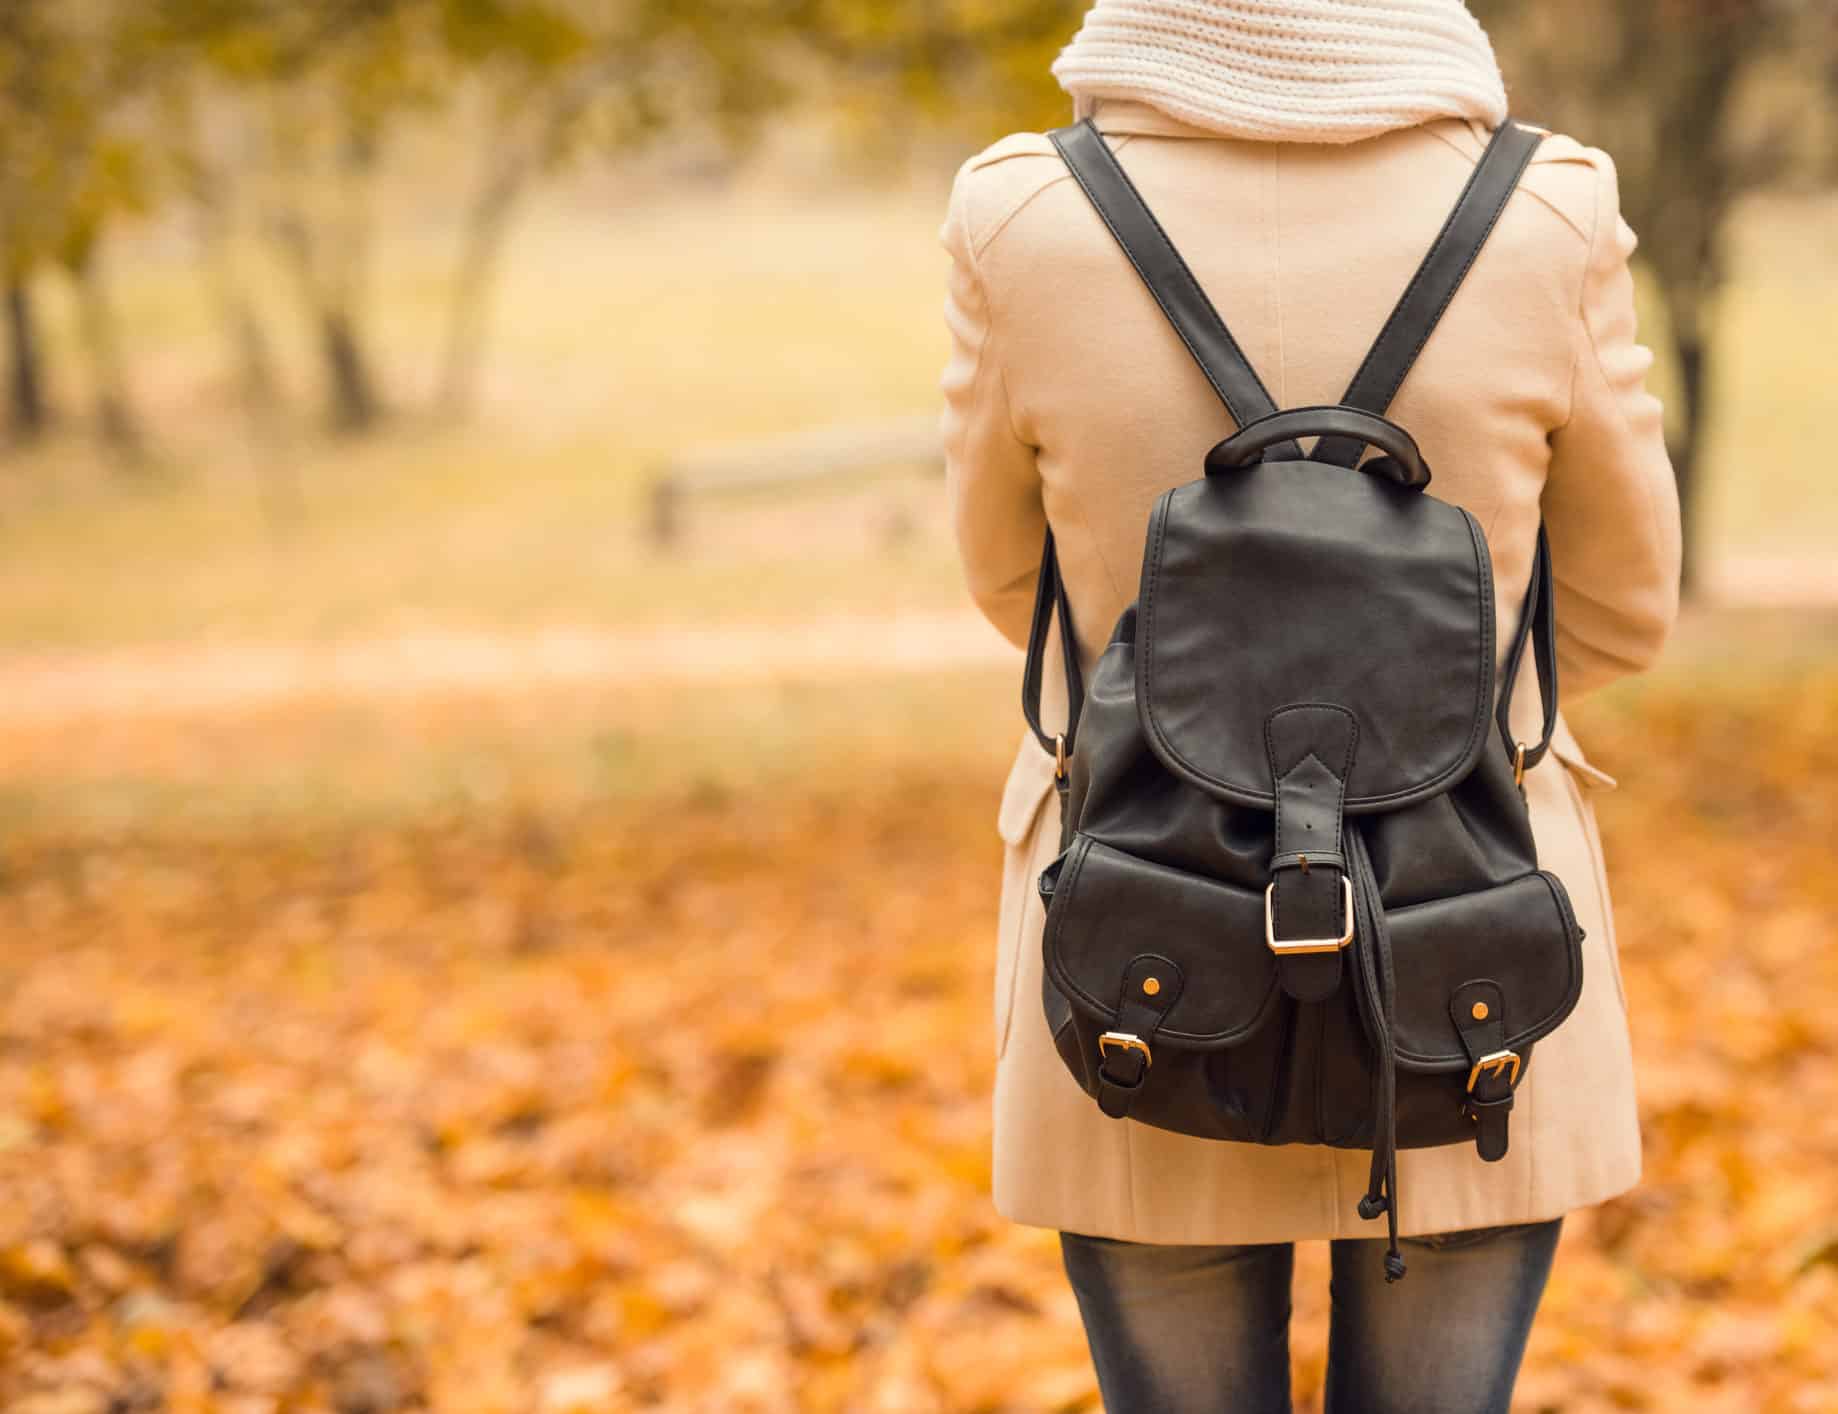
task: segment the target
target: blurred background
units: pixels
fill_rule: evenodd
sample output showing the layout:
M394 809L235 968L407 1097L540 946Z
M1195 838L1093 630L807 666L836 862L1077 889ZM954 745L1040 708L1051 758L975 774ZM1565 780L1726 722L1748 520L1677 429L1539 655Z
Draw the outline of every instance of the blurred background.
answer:
M1066 120L1046 67L1083 9L1065 0L0 0L0 1407L23 1414L123 1411L1092 1411L1098 1402L1052 1236L997 1220L986 1196L997 791L1019 735L1018 658L967 607L942 512L936 422L944 258L935 236L955 165L1000 134ZM1838 1411L1838 790L1838 483L1826 455L1838 356L1838 14L1827 0L1486 0L1517 112L1615 155L1690 522L1690 604L1663 669L1572 712L1580 736L1621 788L1593 792L1609 851L1642 1085L1646 1186L1572 1222L1520 1392L1524 1410ZM1304 1248L1294 1360L1299 1407L1319 1407L1326 1263Z

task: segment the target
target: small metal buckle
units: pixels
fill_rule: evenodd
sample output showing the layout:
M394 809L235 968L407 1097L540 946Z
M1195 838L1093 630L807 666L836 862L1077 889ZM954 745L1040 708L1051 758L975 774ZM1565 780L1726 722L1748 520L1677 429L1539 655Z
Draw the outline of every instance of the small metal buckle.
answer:
M1267 887L1265 897L1265 931L1267 946L1278 955L1324 953L1337 951L1347 946L1353 939L1355 930L1353 890L1349 879L1343 875L1344 905L1343 934L1337 938L1325 938L1277 940L1274 935L1273 905L1274 881Z
M1064 734L1059 734L1054 737L1055 751L1055 780L1064 779L1066 775L1067 759Z
M1098 1041L1101 1058L1105 1057L1111 1049L1140 1052L1144 1058L1145 1068L1152 1065L1152 1056L1149 1046L1138 1036L1132 1033L1111 1031L1102 1034Z
M1520 1055L1509 1048L1482 1056L1475 1062L1468 1077L1466 1089L1471 1095L1483 1070L1488 1070L1496 1076L1510 1066L1508 1081L1509 1090L1515 1088L1518 1082L1522 1063Z
M1514 785L1522 787L1525 770L1525 760L1528 748L1524 742L1516 742L1515 746L1514 765Z

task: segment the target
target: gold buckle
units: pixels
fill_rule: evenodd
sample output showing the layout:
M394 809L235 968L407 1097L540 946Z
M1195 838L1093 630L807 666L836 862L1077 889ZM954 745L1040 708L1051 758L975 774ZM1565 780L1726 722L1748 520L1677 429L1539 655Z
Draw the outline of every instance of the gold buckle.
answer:
M1514 780L1515 786L1522 786L1525 770L1525 759L1527 752L1527 745L1518 741L1515 745L1514 768Z
M1466 1088L1468 1093L1472 1093L1482 1071L1486 1069L1496 1077L1509 1066L1508 1086L1511 1090L1517 1085L1522 1064L1521 1057L1509 1048L1482 1056L1476 1061L1470 1071Z
M1152 1065L1152 1056L1149 1046L1138 1036L1132 1033L1112 1031L1101 1034L1098 1041L1101 1059L1106 1057L1110 1049L1140 1052L1144 1058L1145 1068Z
M1274 935L1273 904L1274 881L1267 887L1265 897L1265 933L1267 946L1278 955L1296 955L1334 952L1346 947L1354 938L1354 900L1350 879L1343 875L1344 905L1343 934L1337 938L1325 938L1277 940Z
M1064 779L1066 774L1067 759L1065 747L1065 739L1063 734L1059 734L1054 737L1055 751L1055 780Z

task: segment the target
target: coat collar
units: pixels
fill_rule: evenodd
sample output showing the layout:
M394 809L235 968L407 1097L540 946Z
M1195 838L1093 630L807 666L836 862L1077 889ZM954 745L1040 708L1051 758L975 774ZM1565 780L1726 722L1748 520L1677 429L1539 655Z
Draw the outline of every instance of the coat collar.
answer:
M1093 118L1101 132L1118 135L1141 135L1186 138L1218 139L1220 134L1193 125L1171 116L1144 102L1124 99L1098 98L1093 101Z
M1234 139L1183 121L1141 101L1109 98L1093 99L1093 118L1101 133L1118 136L1134 135L1219 141L1257 141L1253 139ZM1471 158L1478 157L1491 135L1484 124L1472 119L1444 118L1420 125L1424 130L1433 131Z

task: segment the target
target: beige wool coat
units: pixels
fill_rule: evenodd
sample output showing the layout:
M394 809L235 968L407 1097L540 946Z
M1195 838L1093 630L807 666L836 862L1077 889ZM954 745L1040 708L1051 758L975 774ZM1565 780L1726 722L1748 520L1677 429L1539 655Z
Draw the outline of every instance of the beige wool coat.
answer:
M1643 386L1652 358L1636 341L1630 231L1619 217L1615 170L1605 153L1549 136L1389 413L1418 439L1436 476L1428 492L1468 508L1482 525L1492 553L1502 652L1522 602L1542 512L1552 542L1562 702L1570 702L1654 661L1676 613L1681 531L1658 402ZM1052 523L1087 674L1137 587L1147 515L1160 492L1199 476L1203 454L1233 423L1043 135L1000 140L959 171L942 237L953 259L946 310L954 344L944 379L948 493L968 585L977 604L1007 638L1025 643L1044 525ZM1096 121L1282 407L1335 402L1457 197L1488 136L1479 126L1448 119L1337 147L1215 137L1137 103L1103 102ZM1051 761L1024 730L995 822L1007 852L997 938L993 1192L999 1211L1022 1223L1153 1243L1237 1243L1382 1234L1384 1221L1357 1218L1369 1155L1314 1146L1259 1147L1190 1138L1102 1115L1055 1054L1041 1008L1043 910L1033 884L1058 847ZM1516 1099L1509 1156L1488 1165L1467 1145L1400 1153L1401 1231L1411 1234L1548 1218L1628 1190L1642 1168L1632 1058L1593 796L1614 786L1561 724L1553 750L1525 781L1541 864L1564 880L1586 933L1584 987L1572 1016L1539 1046ZM1514 711L1520 737L1536 739L1536 684L1527 672ZM1050 644L1046 721L1063 722L1064 690Z

